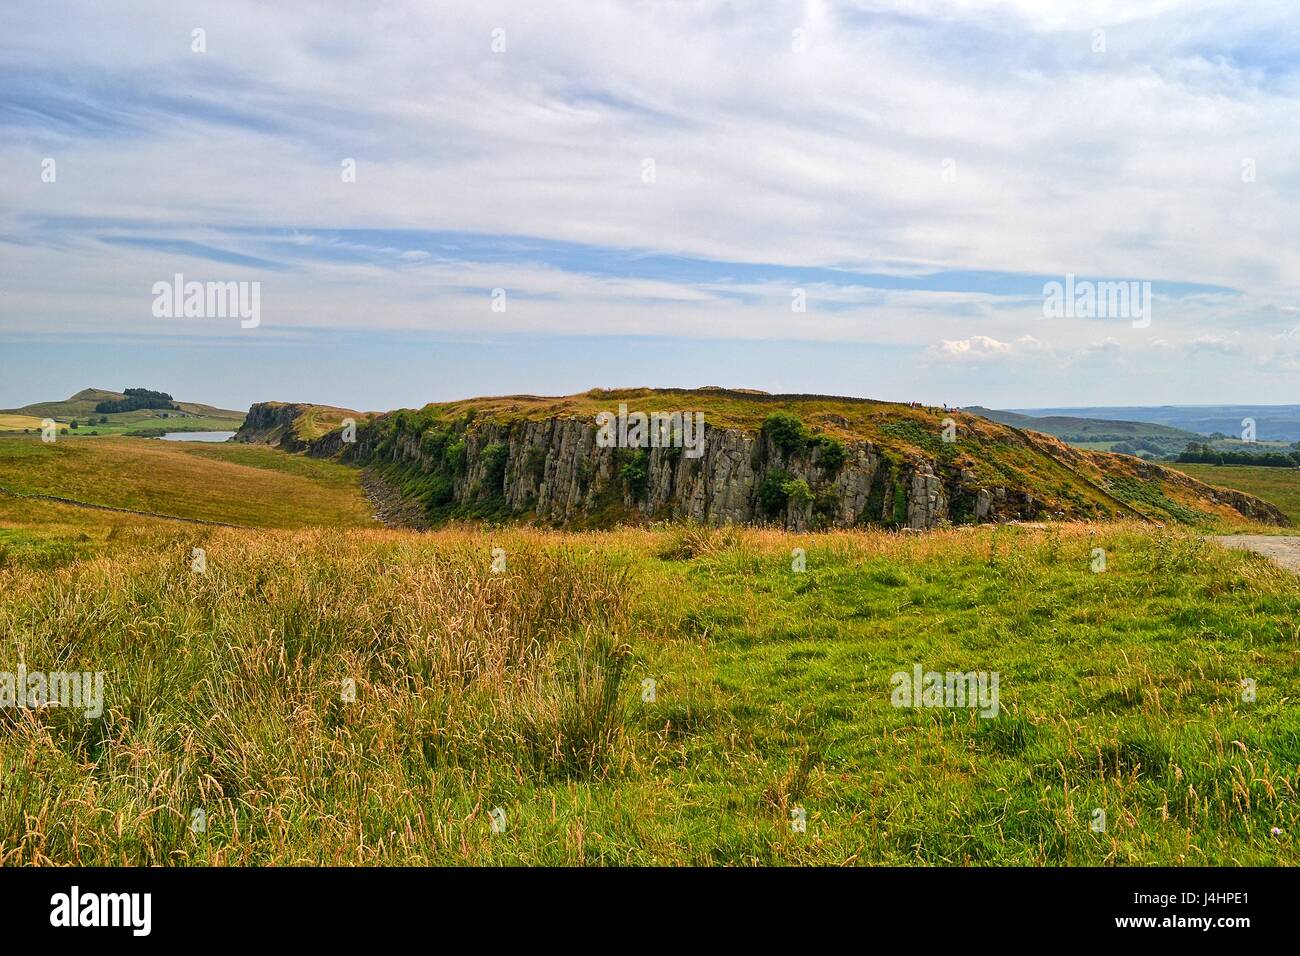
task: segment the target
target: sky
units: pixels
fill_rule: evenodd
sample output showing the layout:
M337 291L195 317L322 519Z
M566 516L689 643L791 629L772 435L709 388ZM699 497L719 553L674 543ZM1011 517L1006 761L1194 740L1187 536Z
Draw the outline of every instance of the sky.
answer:
M998 407L1297 402L1300 350L1300 4L1158 0L858 0L854 2L375 2L51 3L0 6L0 408L64 397L84 387L147 387L232 409L263 400L312 401L373 411L477 395L574 393L596 387L717 385ZM224 314L159 315L157 284L256 283L257 324ZM1046 314L1047 285L1070 282L1149 282L1149 309Z

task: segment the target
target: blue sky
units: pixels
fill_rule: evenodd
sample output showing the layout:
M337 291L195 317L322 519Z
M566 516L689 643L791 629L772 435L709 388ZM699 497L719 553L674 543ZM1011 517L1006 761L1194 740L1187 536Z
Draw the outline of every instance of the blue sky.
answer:
M850 3L495 3L265 4L51 4L0 9L0 407L61 396L81 388L140 385L235 408L263 399L321 401L373 410L478 394L575 392L595 386L714 384L1011 407L1293 401L1300 364L1300 246L1294 239L1300 196L1300 12L1287 3L863 0ZM232 318L157 318L151 288L179 273L192 282L260 282L261 323L245 330ZM1043 318L1043 284L1065 278L1151 282L1152 318Z

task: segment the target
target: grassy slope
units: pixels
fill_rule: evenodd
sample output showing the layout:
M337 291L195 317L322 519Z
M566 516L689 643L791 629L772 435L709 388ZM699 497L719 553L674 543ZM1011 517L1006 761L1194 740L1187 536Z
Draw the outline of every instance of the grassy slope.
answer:
M358 471L335 463L292 457L268 448L162 442L144 439L63 437L48 445L35 436L0 436L0 486L16 492L54 495L95 504L260 527L361 526L371 523L371 509L360 492Z
M294 422L294 433L301 440L310 441L320 437L337 428L341 427L344 420L350 418L359 424L369 420L369 414L341 408L325 406L312 406Z
M0 569L16 566L36 573L63 566L76 560L121 550L133 535L149 535L155 532L185 534L193 527L140 516L91 510L58 503L0 495Z
M1170 466L1208 484L1241 491L1257 496L1276 505L1289 517L1294 525L1300 528L1300 469L1234 465L1214 466L1216 465L1177 463Z
M631 531L583 536L535 532L253 532L140 524L94 542L96 558L32 571L15 558L0 562L0 658L106 671L107 713L95 721L57 710L1 714L0 861L80 863L504 863L1299 864L1300 719L1289 700L1300 672L1300 582L1249 554L1216 549L1187 534L1134 525L962 529L922 536L859 532L797 537L770 532ZM1000 672L1002 714L989 722L964 711L896 709L889 705L890 675L913 665ZM207 548L208 574L189 571L189 547ZM187 827L193 808L205 808L209 830L197 838ZM494 837L486 813L505 808L509 829ZM1092 547L1107 550L1109 571L1090 573ZM505 548L507 571L491 574L489 548ZM794 546L808 549L806 573L789 570ZM1258 701L1242 702L1239 680L1258 680ZM1107 833L1089 831L1095 807L1108 812ZM792 833L788 815L806 809L807 833ZM341 680L357 681L356 702L342 701ZM641 701L644 678L657 681L655 702ZM70 518L51 505L43 516L55 525Z
M123 393L100 389L87 388L65 400L59 401L33 403L10 411L39 418L51 417L65 419L73 417L85 417L93 412L96 404L103 401L123 399Z

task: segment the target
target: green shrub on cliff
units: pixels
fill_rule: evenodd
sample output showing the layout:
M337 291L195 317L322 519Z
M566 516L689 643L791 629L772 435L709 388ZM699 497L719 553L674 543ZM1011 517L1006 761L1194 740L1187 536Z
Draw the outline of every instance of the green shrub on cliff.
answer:
M444 453L444 466L447 471L453 474L462 474L466 466L466 443L463 437L459 437L447 444Z
M424 496L427 506L438 507L451 503L454 499L454 484L449 478L443 475L434 475L427 484Z
M765 515L770 518L775 517L785 510L789 502L804 503L812 501L814 496L806 481L792 476L787 472L775 468L766 475L758 490L759 503Z
M803 422L795 415L779 412L769 415L763 425L763 431L775 446L788 455L795 454L803 450L809 439L809 434Z
M778 412L768 416L763 425L763 432L775 446L788 456L801 454L816 450L819 454L819 464L829 472L837 471L843 464L846 458L845 445L837 438L826 435L813 435L799 418L791 414Z
M531 446L527 453L525 463L525 470L535 483L540 483L544 477L545 473L546 451L540 446Z
M907 496L905 487L902 483L894 485L894 497L893 524L897 526L906 526L908 517Z
M794 501L797 505L813 501L814 496L809 486L805 480L800 478L794 478L785 482L782 487L788 501Z
M846 457L845 445L839 439L825 435L820 435L812 439L812 445L819 450L819 465L828 472L835 472L844 464Z
M824 489L816 493L813 510L813 526L817 529L831 527L840 508L841 502L839 494L832 489Z
M785 509L788 500L788 496L783 486L791 477L787 472L777 469L768 472L758 488L758 500L763 513L769 518L775 516Z
M634 500L639 500L643 498L647 489L649 476L648 465L649 456L645 450L639 450L630 456L628 460L620 467L619 475Z
M432 429L424 433L421 442L421 450L431 461L437 464L442 464L450 433L440 429Z
M482 453L482 458L484 465L484 487L491 494L498 494L503 491L505 474L509 453L509 447L502 443L492 443L485 447Z

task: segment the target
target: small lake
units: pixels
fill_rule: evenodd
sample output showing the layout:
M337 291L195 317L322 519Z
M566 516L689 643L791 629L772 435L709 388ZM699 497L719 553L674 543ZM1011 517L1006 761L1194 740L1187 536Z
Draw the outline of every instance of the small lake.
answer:
M170 432L160 436L161 440L170 441L197 442L224 442L233 438L236 433L232 431L193 431L189 432Z

